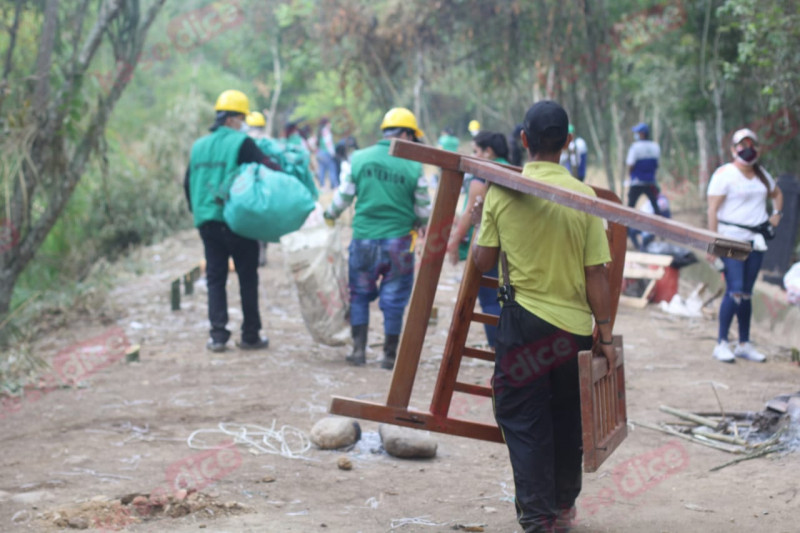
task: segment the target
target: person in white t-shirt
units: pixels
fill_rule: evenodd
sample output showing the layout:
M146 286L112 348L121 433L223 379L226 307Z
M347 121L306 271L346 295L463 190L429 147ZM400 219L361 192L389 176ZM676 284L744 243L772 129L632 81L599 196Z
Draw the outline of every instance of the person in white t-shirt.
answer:
M724 362L734 362L736 356L753 361L762 362L767 358L750 344L750 326L752 311L752 291L767 247L765 237L757 228L768 221L773 226L778 226L782 216L783 196L772 177L758 162L758 138L754 132L745 128L734 132L731 149L733 161L718 168L712 176L707 191L709 229L727 237L752 242L753 250L745 261L723 258L726 289L720 308L718 342L713 351L713 357ZM738 319L739 336L737 347L732 352L728 342L728 332L734 316ZM772 209L768 212L767 197L771 199Z
M587 165L588 147L584 139L576 135L565 151L562 151L560 158L559 164L567 168L574 177L583 182L585 179ZM574 134L574 127L571 123L568 130L569 134Z

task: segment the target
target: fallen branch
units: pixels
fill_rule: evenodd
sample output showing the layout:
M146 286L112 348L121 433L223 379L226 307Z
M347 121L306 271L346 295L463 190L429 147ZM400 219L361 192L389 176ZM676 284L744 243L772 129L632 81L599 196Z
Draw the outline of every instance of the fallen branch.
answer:
M694 435L703 437L734 445L745 446L745 447L749 444L741 438L710 432L704 432L700 431L696 428L692 430L692 434Z
M745 461L768 455L769 454L786 449L782 447L776 447L774 448L769 448L760 450L756 452L750 454L744 457L737 458L721 465L711 468L710 471L717 471L729 466Z
M706 426L715 429L719 429L723 422L719 422L697 415L666 406L663 405L658 408L663 412L665 412L686 420L694 422L700 425Z
M712 448L730 453L737 454L744 453L744 450L719 443L715 443L707 440L696 438L667 427L656 426L640 422L632 422L641 427L664 433L707 446Z

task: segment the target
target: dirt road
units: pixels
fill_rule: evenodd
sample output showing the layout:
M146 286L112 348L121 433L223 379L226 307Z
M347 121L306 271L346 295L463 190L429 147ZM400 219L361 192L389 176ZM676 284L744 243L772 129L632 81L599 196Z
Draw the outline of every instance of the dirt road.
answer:
M130 343L141 344L140 362L126 363L120 353L85 369L76 387L48 390L0 413L0 531L51 531L74 528L135 531L306 532L452 531L460 526L482 525L485 531L518 532L512 503L513 485L506 449L500 445L438 435L438 457L424 461L398 460L380 452L376 423L362 422L364 438L356 448L347 452L302 451L302 442L286 432L287 445L298 457L267 453L257 455L244 445L211 452L189 448L186 440L195 430L249 424L278 429L287 424L307 434L315 421L325 416L331 394L381 400L387 392L390 374L373 362L362 369L344 365L347 348L318 347L304 329L290 276L284 271L280 246L269 246L269 265L261 271L262 316L272 344L267 351L211 354L203 349L207 338L206 295L202 279L177 312L170 311L169 282L198 262L203 250L195 233L190 231L138 253L142 275L124 273L108 300L105 323L77 323L39 339L37 352L51 361L62 350L121 328ZM800 513L800 462L795 455L753 460L712 473L708 469L732 459L730 455L637 427L598 473L585 476L575 532L796 532ZM667 316L654 308L638 311L621 309L616 332L624 335L630 420L655 423L668 417L657 410L662 403L690 410L718 410L709 381L714 380L726 410L761 410L766 399L799 389L800 369L772 356L766 365L744 362L726 366L711 359L716 323L706 319L689 320ZM424 409L429 401L457 289L458 269L446 264L437 293L439 324L429 330L411 405ZM463 417L492 421L490 401L457 400L453 408ZM484 384L492 371L487 363L473 362L462 368L461 380ZM202 494L160 492L178 479L194 479ZM234 275L228 285L231 323L239 327L238 286ZM382 342L380 313L374 305L369 344ZM754 337L770 356L779 351L780 339L770 339L755 331ZM213 444L231 440L225 435L201 434L198 439ZM153 506L142 495L161 493L164 506ZM354 463L350 472L336 468L341 455ZM137 504L147 512L147 519L136 519L130 509ZM483 342L482 330L470 331L470 343ZM377 360L380 348L374 346L367 359Z

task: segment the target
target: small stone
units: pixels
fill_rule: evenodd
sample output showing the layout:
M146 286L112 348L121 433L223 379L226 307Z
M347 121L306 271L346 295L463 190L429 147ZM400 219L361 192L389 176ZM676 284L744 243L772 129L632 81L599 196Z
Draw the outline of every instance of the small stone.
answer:
M126 362L130 363L139 361L140 349L140 345L132 345L126 350L125 355Z
M335 449L352 445L360 439L361 435L360 425L352 419L336 417L329 417L319 420L313 427L310 434L310 440L321 449Z
M258 482L263 483L271 483L277 480L276 479L274 476L272 476L268 475L264 477Z
M76 516L78 517L73 517L69 519L67 523L70 528L77 529L88 529L89 525L88 521L85 517L81 516Z
M139 496L134 497L131 503L134 507L147 506L150 502L150 501L148 497L141 495L137 495Z
M390 455L400 458L433 458L436 454L437 446L437 442L427 434L414 429L384 424L379 425L379 432L384 448Z
M182 501L187 498L188 492L186 489L178 489L180 490L176 491L174 496L175 500L180 501Z
M337 465L340 470L348 470L348 471L352 469L353 465L349 458L345 457L340 457L337 462Z
M207 526L204 524L200 524L199 527L201 529L205 529Z

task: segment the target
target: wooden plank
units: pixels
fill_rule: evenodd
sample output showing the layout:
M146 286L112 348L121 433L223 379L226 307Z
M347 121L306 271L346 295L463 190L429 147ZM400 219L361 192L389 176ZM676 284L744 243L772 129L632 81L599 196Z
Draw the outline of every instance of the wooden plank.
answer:
M645 268L647 267L626 266L622 277L632 279L647 279L660 280L664 275L665 271L663 267L659 267L655 269Z
M456 152L448 151L439 149L419 143L410 142L395 138L391 141L389 153L393 156L412 160L439 167L444 171L446 170L459 171L460 159L465 156Z
M627 229L624 225L613 222L608 222L607 234L612 260L607 266L610 293L611 309L611 321L612 330L615 323L619 303L619 299L622 289L623 272L627 250ZM592 187L599 198L615 203L622 203L617 195L611 191L595 187ZM599 332L596 327L595 336L596 340Z
M462 171L471 173L489 181L517 191L536 196L604 218L608 220L646 231L679 243L695 246L720 256L738 259L746 259L752 249L751 245L747 242L729 239L717 233L691 226L675 220L653 215L625 206L538 181L527 179L514 172L485 161L464 157L460 166Z
M493 289L498 289L498 278L489 276L483 275L480 280L480 286Z
M388 406L335 396L333 396L329 412L340 415L426 430L499 443L504 443L501 431L498 426L434 415L429 413Z
M482 350L474 348L465 347L463 350L463 356L475 358L491 362L495 362L495 356L494 352L486 350Z
M636 263L648 265L654 265L666 267L671 265L674 260L673 256L661 254L651 254L633 251L629 251L626 255L626 263Z
M476 322L493 326L497 326L499 317L497 315L485 314L487 313L474 312L472 320Z
M622 305L638 309L644 309L649 303L649 294L652 290L649 285L645 292L646 293L639 297L633 297L622 295L620 296L619 300ZM654 287L654 281L651 286Z
M492 397L492 390L490 387L471 384L460 382L455 382L454 387L454 391L459 392L470 394L483 397Z
M436 165L451 168L456 158L460 159L459 170L477 175L486 180L514 190L540 197L599 216L613 222L643 230L679 243L695 246L715 255L742 260L746 259L752 249L751 245L744 241L729 239L717 233L695 227L670 219L645 213L632 208L616 204L602 198L596 198L538 181L527 179L519 175L518 169L514 170L481 159L469 157L407 141L394 139L390 148L390 153L396 156Z
M386 404L395 407L408 407L429 321L445 255L446 249L463 180L463 174L450 170L443 170L433 209L428 226L420 265L413 288L405 326L402 333Z
M474 316L481 275L472 259L472 245L467 255L463 278L458 293L452 319L444 349L437 380L431 402L430 412L438 416L444 415L448 413L454 387L459 372L461 359L468 335L470 326ZM473 234L473 240L478 237Z
M624 358L621 336L614 336L613 340L617 354L617 361L613 372L608 372L607 360L600 356L594 356L592 351L579 352L579 382L581 398L581 408L584 457L584 472L595 472L627 436L627 417L625 403Z

